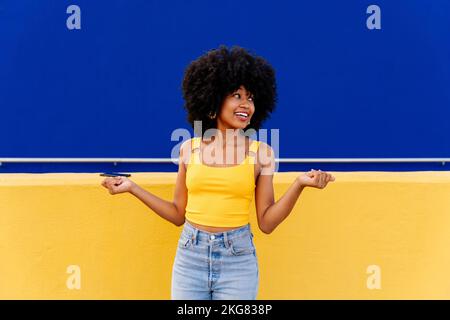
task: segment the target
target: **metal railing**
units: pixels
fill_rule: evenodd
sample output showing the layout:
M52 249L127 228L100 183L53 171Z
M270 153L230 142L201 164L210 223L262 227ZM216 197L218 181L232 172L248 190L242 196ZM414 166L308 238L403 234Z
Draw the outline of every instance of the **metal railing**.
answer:
M0 158L0 166L4 163L95 163L115 163L113 164L122 163L178 163L178 158L174 159L170 158ZM450 162L450 158L276 158L275 161L281 163L420 163L418 162L426 163L430 163L432 162L445 164L446 162Z

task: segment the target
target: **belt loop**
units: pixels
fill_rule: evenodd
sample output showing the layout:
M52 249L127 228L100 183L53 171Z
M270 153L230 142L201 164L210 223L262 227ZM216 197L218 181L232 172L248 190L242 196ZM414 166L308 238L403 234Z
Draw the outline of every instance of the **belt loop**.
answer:
M198 241L198 229L196 228L194 228L193 237L192 235L193 245L197 245Z
M229 248L229 242L227 232L223 232L224 238L225 247L228 248Z

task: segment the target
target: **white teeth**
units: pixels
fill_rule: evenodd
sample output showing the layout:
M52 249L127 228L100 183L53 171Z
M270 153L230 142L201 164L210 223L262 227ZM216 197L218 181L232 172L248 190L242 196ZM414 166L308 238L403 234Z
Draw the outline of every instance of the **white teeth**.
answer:
M235 113L237 115L243 116L245 117L248 117L248 114L239 112Z

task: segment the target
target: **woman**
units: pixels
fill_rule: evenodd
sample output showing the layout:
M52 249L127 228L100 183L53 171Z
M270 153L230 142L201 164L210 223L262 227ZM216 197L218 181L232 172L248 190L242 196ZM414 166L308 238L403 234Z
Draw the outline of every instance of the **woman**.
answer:
M193 125L195 120L200 120L202 125L202 136L185 141L181 146L178 173L172 202L161 199L143 189L129 179L123 177L107 178L101 183L112 194L130 192L163 218L178 226L184 225L179 241L172 272L172 299L256 299L259 281L258 262L249 221L250 204L255 196L258 226L262 232L269 234L289 215L304 187L324 188L328 182L336 180L330 173L313 170L297 177L288 190L278 201L274 202L273 177L275 165L273 148L261 141L251 140L243 130L250 129L258 130L264 120L268 118L275 107L276 97L275 71L263 58L255 56L240 47L227 48L223 46L206 53L188 66L183 81L183 93L189 122Z

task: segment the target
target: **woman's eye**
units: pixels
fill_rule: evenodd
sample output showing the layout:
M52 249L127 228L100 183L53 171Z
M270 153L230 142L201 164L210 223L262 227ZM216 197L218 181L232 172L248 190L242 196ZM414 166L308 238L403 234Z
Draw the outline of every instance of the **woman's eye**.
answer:
M236 97L237 95L237 98L240 98L240 94L239 93L235 93L234 96Z
M253 101L253 97L251 97L247 98L251 101Z

